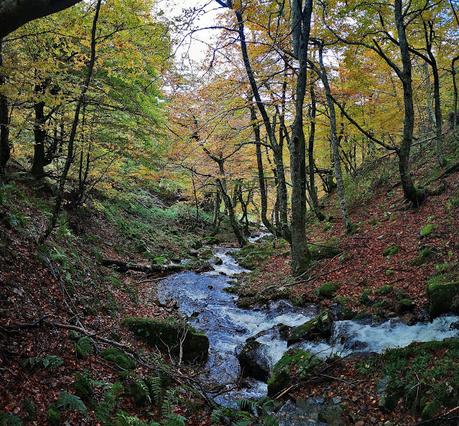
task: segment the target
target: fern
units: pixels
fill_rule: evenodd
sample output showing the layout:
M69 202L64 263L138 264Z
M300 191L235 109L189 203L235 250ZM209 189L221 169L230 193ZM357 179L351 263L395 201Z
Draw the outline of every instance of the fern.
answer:
M114 426L149 426L149 424L139 419L138 417L134 416L130 416L129 414L122 411L119 411L116 415L114 423Z
M165 426L184 426L186 425L186 421L185 417L175 414L170 414L166 416L164 420L165 420L162 424Z
M87 414L87 409L85 405L81 399L77 396L69 393L65 391L62 391L59 396L59 398L56 403L56 406L61 410L68 410L77 411L83 414Z
M49 369L53 369L58 367L64 364L63 359L57 356L53 355L47 355L43 356L32 357L27 359L23 362L24 367L28 367L33 369L39 367L43 367Z
M103 401L96 407L95 414L97 420L104 424L108 423L116 407L119 397L123 393L124 389L121 383L114 383L105 392Z
M252 414L256 414L257 412L257 402L247 399L243 399L238 401L238 405L240 410L248 412Z

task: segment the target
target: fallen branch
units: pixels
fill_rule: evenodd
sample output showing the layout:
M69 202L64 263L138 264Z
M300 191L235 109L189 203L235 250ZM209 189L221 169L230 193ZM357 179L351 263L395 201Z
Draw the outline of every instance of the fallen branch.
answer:
M177 272L183 270L183 266L178 264L158 265L154 265L138 264L115 259L104 258L101 262L103 266L112 267L119 272L124 272L133 271L147 273L154 273Z

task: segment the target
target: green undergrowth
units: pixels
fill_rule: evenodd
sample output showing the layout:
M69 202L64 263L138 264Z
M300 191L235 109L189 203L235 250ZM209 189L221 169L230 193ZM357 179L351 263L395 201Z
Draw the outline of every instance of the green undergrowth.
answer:
M195 208L185 203L178 203L171 206L162 206L157 197L147 192L139 192L132 194L120 194L115 197L101 199L95 205L105 218L118 232L125 243L122 247L118 247L118 251L127 253L134 251L159 264L163 263L168 259L187 256L189 249L200 244L205 235L205 231L210 229L211 220L210 215L200 210L197 216Z
M429 419L442 412L455 407L459 398L459 339L450 339L440 342L414 343L405 348L388 350L384 354L375 356L360 363L357 368L362 374L371 376L378 381L378 386L380 397L379 403L381 408L388 411L394 410L401 403L416 415L420 415L425 419Z

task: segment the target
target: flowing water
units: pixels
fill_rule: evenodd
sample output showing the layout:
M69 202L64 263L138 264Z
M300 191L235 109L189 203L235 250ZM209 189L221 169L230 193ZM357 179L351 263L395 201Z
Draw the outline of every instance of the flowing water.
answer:
M256 336L256 340L262 343L263 354L271 368L287 350L287 342L280 337L276 327L281 324L292 326L299 325L318 314L318 308L312 305L308 307L295 307L287 301L276 301L265 307L257 309L243 309L236 306L237 297L224 289L233 285L235 276L248 271L238 265L231 255L236 249L224 248L214 248L215 258L221 261L213 261L213 270L205 273L183 272L172 275L161 281L158 290L158 297L162 303L172 300L176 301L180 310L194 327L202 331L208 336L210 343L209 358L204 379L211 384L220 386L214 397L217 402L228 406L235 405L236 399L264 397L267 392L267 384L253 379L246 379L239 384L240 367L237 355L248 338ZM327 341L302 342L293 346L306 349L320 357L326 357L332 354L343 356L355 352L381 352L388 348L406 346L415 341L419 342L443 339L458 336L459 332L453 325L459 323L459 317L451 315L438 318L429 323L420 323L409 326L395 318L378 324L362 321L338 321L334 323L332 337ZM252 238L253 242L257 240L259 236Z

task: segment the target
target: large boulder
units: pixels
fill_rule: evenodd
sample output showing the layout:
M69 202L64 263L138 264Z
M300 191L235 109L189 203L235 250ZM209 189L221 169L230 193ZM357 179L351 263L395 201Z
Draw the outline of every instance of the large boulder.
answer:
M143 340L150 345L164 352L179 356L180 352L180 346L182 343L182 351L183 361L188 362L204 362L208 359L209 341L206 335L199 332L185 323L172 320L164 320L136 317L128 317L122 323L127 327L139 338Z
M238 355L238 359L241 367L242 377L251 377L265 382L268 380L270 373L271 363L266 351L266 345L258 341L254 338L251 338L246 341Z
M330 337L332 332L333 320L331 312L327 310L325 310L315 317L309 320L303 324L289 329L288 330L284 329L283 333L287 341L288 346L304 340L312 340L328 338Z
M445 313L451 313L449 312L459 313L459 279L443 282L439 279L431 279L428 284L427 291L429 302L429 312L432 318Z

